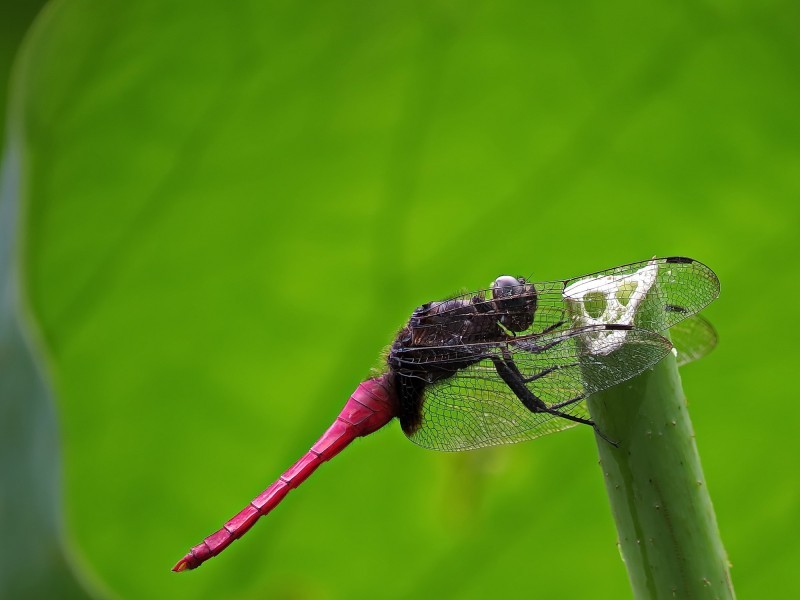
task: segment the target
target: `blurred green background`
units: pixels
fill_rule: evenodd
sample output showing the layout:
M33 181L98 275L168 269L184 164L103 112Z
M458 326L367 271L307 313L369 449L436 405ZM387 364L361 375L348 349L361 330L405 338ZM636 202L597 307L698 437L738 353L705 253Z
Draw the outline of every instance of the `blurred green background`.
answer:
M739 597L793 598L800 547L800 499L797 383L800 165L800 4L788 1L746 2L186 2L61 0L44 3L3 3L2 76L7 94L0 249L1 487L0 597L82 597L123 598L339 598L630 597L590 429L579 428L522 445L457 454L427 452L406 441L397 424L350 447L228 551L197 571L176 576L169 567L269 484L317 439L415 306L508 273L546 279L571 276L657 255L686 254L713 266L722 281L722 297L705 312L721 333L717 351L682 372L703 463Z

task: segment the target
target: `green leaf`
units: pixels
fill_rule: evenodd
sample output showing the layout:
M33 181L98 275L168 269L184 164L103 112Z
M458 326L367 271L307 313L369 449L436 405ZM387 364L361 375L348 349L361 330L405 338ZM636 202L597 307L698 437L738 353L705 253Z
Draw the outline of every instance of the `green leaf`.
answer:
M779 598L800 555L797 491L790 459L799 453L792 377L798 327L791 317L769 322L774 299L800 295L796 247L799 118L797 8L793 2L718 4L363 2L100 2L61 0L47 6L17 63L9 130L18 136L19 162L3 178L17 178L25 213L18 231L22 290L50 363L61 451L44 460L43 474L63 465L64 531L86 570L121 598L383 597L510 597L524 590L541 597L623 597L630 589L618 553L590 432L580 429L474 458L422 452L394 429L362 441L319 471L243 539L198 571L177 576L168 570L188 547L216 529L302 454L323 431L415 306L465 288L484 287L501 273L543 279L572 276L656 255L693 255L716 267L726 286L711 316L726 343L684 377L705 466L741 596Z

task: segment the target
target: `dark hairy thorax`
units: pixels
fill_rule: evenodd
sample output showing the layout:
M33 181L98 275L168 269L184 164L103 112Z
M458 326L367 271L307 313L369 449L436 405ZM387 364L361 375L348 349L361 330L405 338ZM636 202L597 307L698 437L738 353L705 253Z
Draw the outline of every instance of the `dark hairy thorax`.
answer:
M396 336L387 358L388 366L393 375L401 425L405 433L410 435L420 427L425 387L446 379L485 358L487 343L500 343L532 325L536 308L536 293L534 287L522 278L504 276L497 279L492 287L492 296L489 300L480 294L424 304L416 309L407 323Z

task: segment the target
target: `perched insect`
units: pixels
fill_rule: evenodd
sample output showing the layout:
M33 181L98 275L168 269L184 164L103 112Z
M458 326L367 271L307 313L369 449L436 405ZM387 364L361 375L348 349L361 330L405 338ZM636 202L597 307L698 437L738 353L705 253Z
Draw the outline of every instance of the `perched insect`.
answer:
M536 283L512 276L499 276L490 288L420 305L397 335L386 357L387 372L360 384L330 428L304 456L220 530L206 538L173 567L174 572L195 568L237 540L323 463L337 455L357 437L371 434L398 416L404 433L415 443L435 450L464 450L531 439L578 424L590 425L605 439L587 415L584 398L633 377L675 350L680 364L696 359L712 349L717 338L709 323L695 314L719 295L719 282L713 271L698 261L682 257L667 257L634 263L571 279ZM672 327L678 347L658 333Z

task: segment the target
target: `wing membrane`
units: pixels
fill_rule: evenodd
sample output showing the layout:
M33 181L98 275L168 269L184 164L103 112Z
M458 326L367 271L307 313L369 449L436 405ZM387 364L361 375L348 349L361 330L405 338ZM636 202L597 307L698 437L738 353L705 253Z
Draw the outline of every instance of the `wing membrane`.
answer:
M700 359L708 354L717 346L717 333L712 324L701 315L695 315L680 322L670 329L671 340L677 352L677 364L681 366Z
M658 332L671 327L701 310L719 295L720 285L717 276L710 268L696 260L680 257L663 257L624 265L574 278L533 283L535 293L519 294L520 300L536 296L536 306L532 327L520 333L526 334L544 331L552 328L563 330L572 326L568 302L579 305L595 302L598 297L613 293L621 287L626 288L623 302L640 304L635 323L637 328ZM491 289L482 289L453 297L451 300L469 300L478 305L491 303ZM651 268L656 270L655 284L647 290L635 285L640 271ZM437 311L437 316L443 320L447 315L464 309L455 304L453 309L442 308ZM581 298L565 298L564 293L567 288L581 290ZM499 314L514 315L515 311L511 309ZM525 308L520 310L530 311L530 305L520 302ZM441 325L434 323L420 327L437 327ZM648 302L642 302L644 295L648 295Z
M576 417L588 418L582 398L588 395L615 385L635 375L663 358L672 349L669 341L656 333L638 329L624 330L609 330L601 326L591 326L566 332L520 338L500 344L484 344L480 351L481 360L467 367L456 370L454 375L427 387L425 391L420 428L408 437L420 446L440 450L464 450L531 439L570 427L575 423L551 414L530 411L499 375L494 361L512 361L524 379L530 380L525 384L528 391L548 406ZM605 355L586 351L588 336L592 336L594 348L605 335L608 344L616 349ZM625 336L621 345L619 335Z

